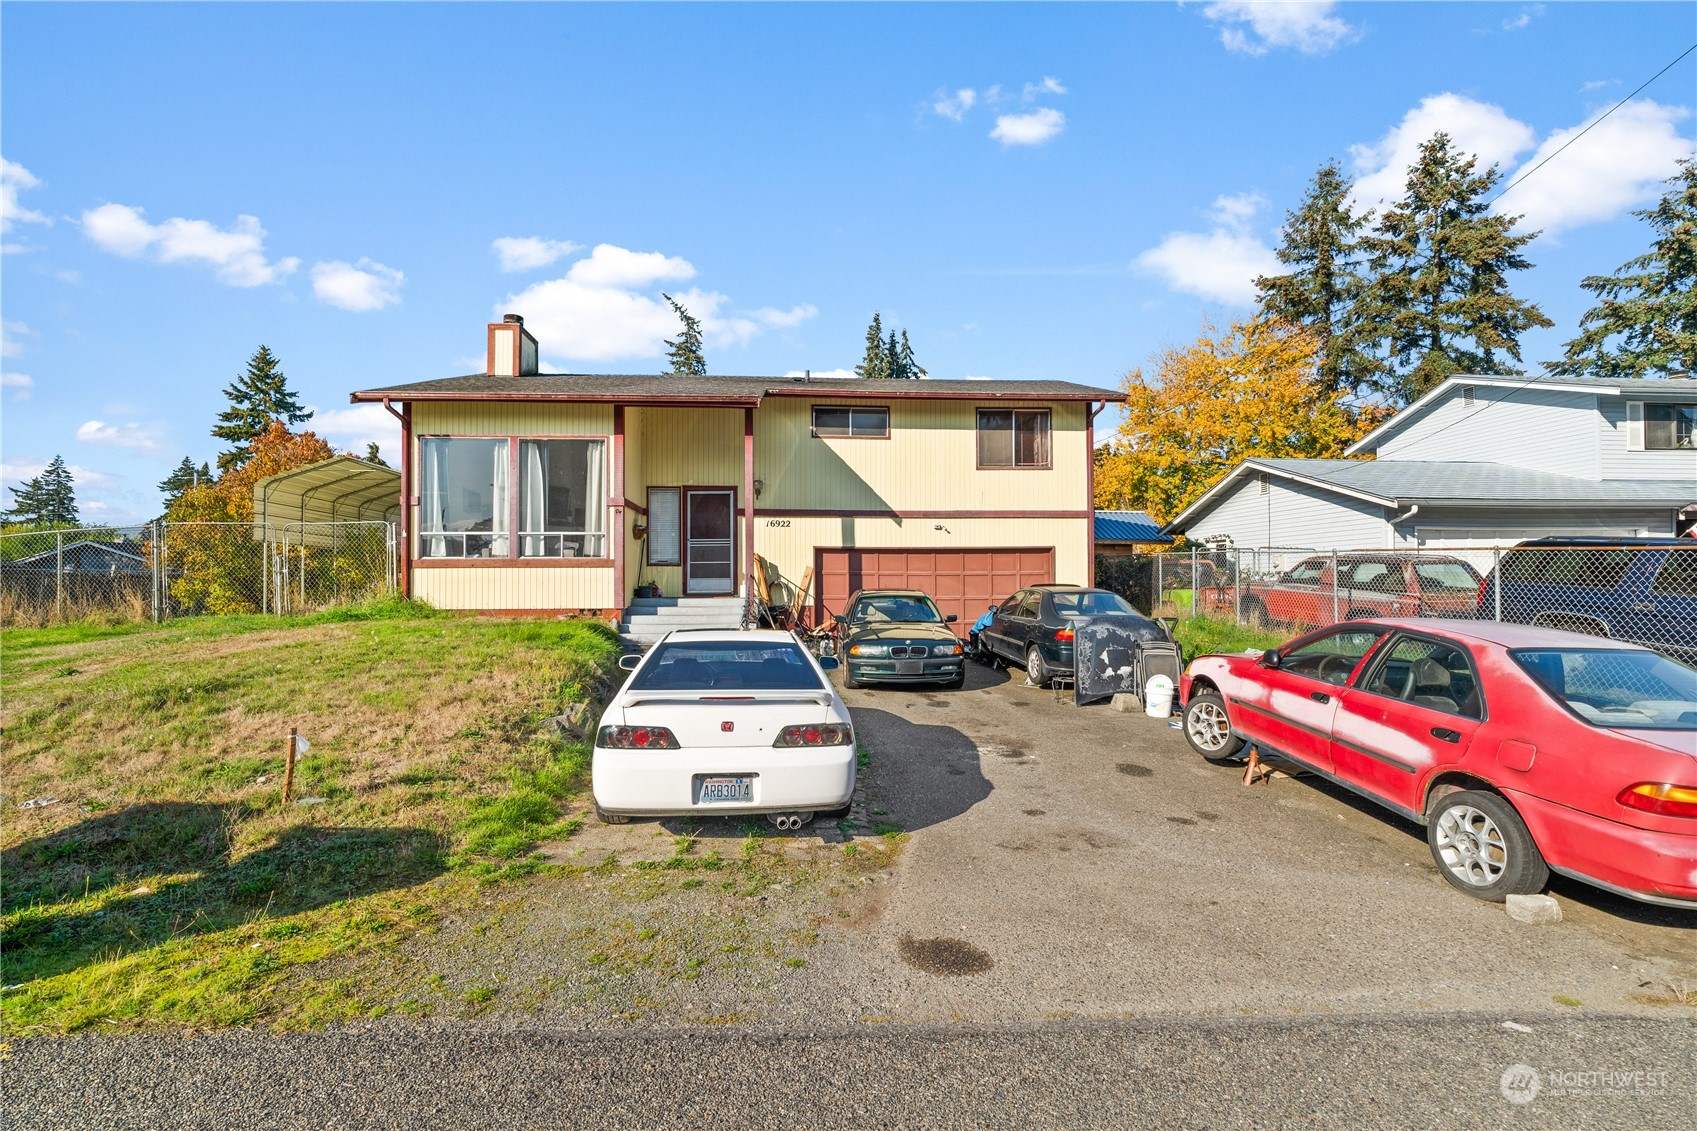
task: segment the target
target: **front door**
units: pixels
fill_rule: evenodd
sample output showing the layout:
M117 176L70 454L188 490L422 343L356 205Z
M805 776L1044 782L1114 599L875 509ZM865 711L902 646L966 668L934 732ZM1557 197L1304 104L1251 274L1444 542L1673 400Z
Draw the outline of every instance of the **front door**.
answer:
M689 595L728 595L736 592L734 491L719 489L692 490L686 492L686 523L684 592Z

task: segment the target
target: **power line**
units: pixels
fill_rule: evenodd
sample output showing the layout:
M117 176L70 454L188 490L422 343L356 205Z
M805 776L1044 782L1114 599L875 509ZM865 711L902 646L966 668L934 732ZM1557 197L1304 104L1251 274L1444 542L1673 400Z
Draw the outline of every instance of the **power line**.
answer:
M1521 174L1486 204L1487 209L1514 188L1547 164L1581 137L1652 84L1697 49L1697 44L1693 44L1641 85L1587 125L1534 167ZM1481 404L1471 412L1461 416L1428 435L1428 440L1508 399L1507 397ZM1512 395L1549 376L1548 372L1536 374L1523 383L1510 389Z

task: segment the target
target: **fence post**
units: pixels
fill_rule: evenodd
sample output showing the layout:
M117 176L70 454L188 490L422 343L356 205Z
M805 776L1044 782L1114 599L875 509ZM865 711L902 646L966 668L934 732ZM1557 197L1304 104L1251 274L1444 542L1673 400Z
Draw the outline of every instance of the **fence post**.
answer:
M1494 598L1494 618L1499 624L1502 620L1502 601L1503 579L1501 571L1501 552L1499 547L1492 547L1493 563L1492 571Z
M1241 550L1233 549L1232 554L1234 577L1234 619L1240 626L1242 623L1242 575L1243 567Z
M63 609L63 531L56 531L55 584L55 619L62 622L64 618Z
M1190 578L1191 606L1191 616L1196 615L1200 587L1199 570L1199 556L1200 550L1199 545L1192 543Z
M1330 562L1332 597L1332 622L1337 623L1340 619L1339 610L1337 564L1337 553L1335 549L1330 552Z

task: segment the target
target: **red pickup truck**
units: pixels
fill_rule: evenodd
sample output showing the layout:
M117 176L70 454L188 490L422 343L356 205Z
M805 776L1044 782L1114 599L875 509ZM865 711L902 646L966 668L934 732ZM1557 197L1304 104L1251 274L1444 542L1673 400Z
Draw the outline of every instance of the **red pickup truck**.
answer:
M1244 582L1240 588L1223 586L1198 592L1199 603L1205 611L1230 617L1234 607L1243 623L1321 626L1340 620L1388 617L1474 617L1482 577L1463 559L1442 555L1387 552L1337 554L1335 577L1331 554L1309 556L1271 582Z

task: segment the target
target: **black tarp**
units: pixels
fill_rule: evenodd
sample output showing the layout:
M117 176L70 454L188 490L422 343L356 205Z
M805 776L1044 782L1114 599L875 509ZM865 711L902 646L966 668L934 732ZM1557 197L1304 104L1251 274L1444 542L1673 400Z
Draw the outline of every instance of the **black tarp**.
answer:
M1080 705L1121 693L1142 693L1136 682L1136 649L1140 641L1166 640L1166 636L1158 624L1140 616L1105 615L1073 619L1075 668L1075 703Z

